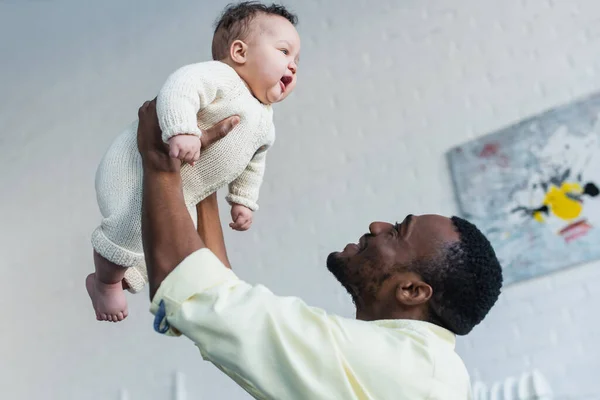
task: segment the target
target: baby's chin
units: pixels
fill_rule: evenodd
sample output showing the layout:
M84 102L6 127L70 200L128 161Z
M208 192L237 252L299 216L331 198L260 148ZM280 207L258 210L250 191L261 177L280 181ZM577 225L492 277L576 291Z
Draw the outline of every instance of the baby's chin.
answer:
M272 104L281 102L287 98L288 93L284 93L276 95L267 97L268 103L266 104Z
M291 92L291 90L287 90L282 92L278 84L277 86L270 89L265 95L265 100L270 104L278 103L286 99Z
M277 101L271 101L277 96L274 96L268 92L261 95L256 93L257 92L253 92L253 96L261 103L265 105L269 105L275 102Z

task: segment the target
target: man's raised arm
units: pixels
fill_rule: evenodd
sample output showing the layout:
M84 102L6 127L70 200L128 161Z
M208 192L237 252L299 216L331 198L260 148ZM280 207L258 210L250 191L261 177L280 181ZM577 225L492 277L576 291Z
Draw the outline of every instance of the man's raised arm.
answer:
M181 261L197 250L206 247L203 241L197 233L184 201L180 171L181 161L169 157L167 148L162 139L156 111L156 104L154 100L146 103L139 109L138 146L141 156L144 175L143 180L142 215L142 238L149 279L151 300L161 283ZM239 120L233 117L219 124L203 135L203 147L225 136Z
M212 251L227 268L232 268L228 258L224 241L222 226L219 214L217 195L213 193L197 205L198 233L208 249Z
M195 343L204 359L214 364L256 398L283 399L343 399L367 397L366 392L348 372L348 361L339 350L347 347L353 337L359 342L373 342L375 338L359 333L366 330L353 323L348 324L295 298L277 296L261 285L251 285L239 279L232 270L225 267L222 257L226 258L221 229L212 230L219 221L216 197L211 195L197 207L200 227L197 233L184 202L180 172L180 160L170 159L161 139L153 103L146 103L140 110L138 141L144 167L142 232L150 283L152 303L150 309L154 316L154 329L159 333L171 336L184 335ZM212 242L213 251L207 248L201 236ZM352 360L365 355L350 353ZM371 367L375 362L366 362Z

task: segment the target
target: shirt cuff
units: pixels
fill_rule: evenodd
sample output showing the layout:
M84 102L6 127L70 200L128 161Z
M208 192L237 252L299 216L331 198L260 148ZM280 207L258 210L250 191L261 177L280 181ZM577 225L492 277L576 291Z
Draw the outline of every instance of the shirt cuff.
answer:
M181 334L177 329L169 324L169 317L174 315L181 307L184 302L195 295L228 281L240 279L228 268L207 248L202 248L189 255L163 280L152 301L150 312L155 315L154 329L159 333L171 336L180 336Z

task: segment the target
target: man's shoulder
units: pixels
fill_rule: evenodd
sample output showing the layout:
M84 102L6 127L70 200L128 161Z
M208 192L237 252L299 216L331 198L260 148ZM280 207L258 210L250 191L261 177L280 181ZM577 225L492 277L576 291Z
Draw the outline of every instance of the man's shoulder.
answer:
M361 321L335 317L330 317L333 323L339 327L337 340L345 350L357 357L357 361L365 357L385 360L394 363L411 359L412 368L416 368L425 373L431 372L436 361L441 359L457 361L461 359L455 351L454 335L450 332L438 331L431 329L431 325L427 323L420 324L420 321L398 320ZM399 368L407 365L404 361Z
M360 321L330 315L331 325L330 333L335 343L335 347L351 370L373 394L374 398L423 398L428 394L442 395L439 399L452 398L467 399L463 395L468 389L469 377L460 358L454 350L452 341L445 338L443 332L438 332L428 324L419 321L397 320ZM445 392L462 394L460 396L447 396Z

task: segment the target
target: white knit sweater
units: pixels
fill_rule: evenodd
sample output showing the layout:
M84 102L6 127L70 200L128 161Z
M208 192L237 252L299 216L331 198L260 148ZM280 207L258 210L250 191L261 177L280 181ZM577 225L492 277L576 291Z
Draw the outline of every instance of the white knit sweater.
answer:
M160 91L157 100L157 111L164 142L174 135L185 133L201 136L201 129L207 129L229 116L238 115L241 121L227 136L206 149L202 148L200 158L194 167L185 164L181 170L185 202L194 220L196 204L225 185L229 185L227 202L241 204L255 211L259 208L257 202L265 168L265 156L275 139L271 106L264 105L256 99L233 68L219 61L210 61L185 66L172 73ZM133 292L138 292L145 286L147 279L142 247L141 232L142 167L136 140L137 120L114 140L97 169L95 184L99 208L103 218L101 224L92 234L92 245L97 252L109 261L128 268L125 279Z

